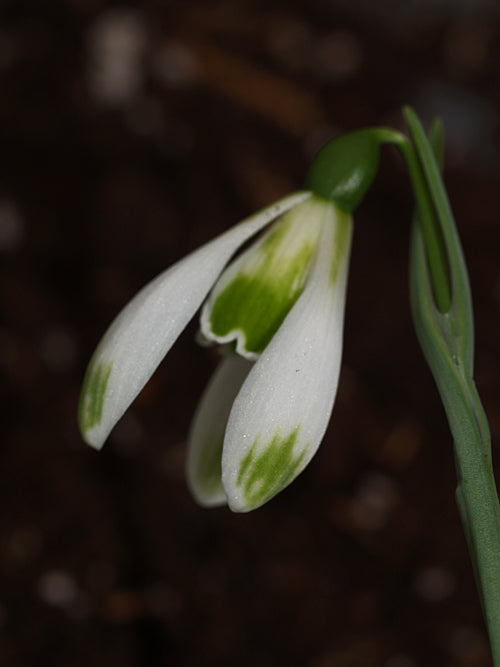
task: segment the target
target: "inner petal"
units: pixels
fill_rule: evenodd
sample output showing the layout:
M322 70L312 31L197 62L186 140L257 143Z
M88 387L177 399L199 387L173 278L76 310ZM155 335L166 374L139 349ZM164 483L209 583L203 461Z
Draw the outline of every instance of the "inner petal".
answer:
M219 343L236 342L236 352L253 360L264 350L303 290L322 229L326 202L313 196L286 213L273 224L270 230L228 267L217 283L203 309L201 317L201 330L206 339Z

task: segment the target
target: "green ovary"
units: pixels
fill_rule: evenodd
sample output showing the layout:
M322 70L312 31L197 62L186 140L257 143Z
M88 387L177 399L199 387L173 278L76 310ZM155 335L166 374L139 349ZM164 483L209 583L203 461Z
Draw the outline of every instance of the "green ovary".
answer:
M268 446L260 454L256 453L258 442L258 437L241 463L236 486L241 487L245 501L250 507L257 507L265 503L290 483L298 473L298 469L303 460L306 450L294 457L293 452L294 445L297 439L299 426L286 437L281 437L278 431Z
M210 316L211 331L215 336L224 337L234 332L241 332L245 340L245 348L248 352L261 353L273 336L302 291L313 249L313 245L305 245L298 254L286 262L281 257L279 261L267 260L263 252L262 269L258 268L249 272L241 271L217 296L213 304ZM259 252L265 249L265 243Z
M105 394L112 368L112 363L107 363L101 362L95 366L91 365L88 370L83 385L80 401L78 419L80 428L83 434L98 425L102 418Z

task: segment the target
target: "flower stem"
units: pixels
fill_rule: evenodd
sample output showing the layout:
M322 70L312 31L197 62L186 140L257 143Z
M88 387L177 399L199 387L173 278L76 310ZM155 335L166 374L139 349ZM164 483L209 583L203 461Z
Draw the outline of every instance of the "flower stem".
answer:
M426 245L426 252L435 300L439 310L443 313L449 310L451 303L450 280L446 249L439 224L436 219L438 214L426 178L426 174L421 163L419 153L414 150L414 146L403 134L394 131L386 133L385 142L394 144L400 151L405 161L414 193L419 216L419 220ZM409 123L410 136L414 133L415 129L413 124ZM405 115L412 112L406 109Z
M458 483L456 493L456 499L467 540L484 615L488 629L494 664L500 667L500 507L492 468L490 436L487 420L473 380L473 314L468 276L459 238L441 177L438 164L442 147L441 127L435 124L431 132L431 146L418 119L412 110L406 108L405 113L413 143L407 151L415 153L418 167L422 170L425 193L415 189L416 197L424 195L432 204L434 211L434 222L442 242L441 250L446 255L450 301L449 307L443 311L444 303L438 295L428 247L424 240L424 225L421 218L423 207L417 205L417 215L413 224L410 252L410 293L413 319L418 338L437 385L447 416L453 438Z

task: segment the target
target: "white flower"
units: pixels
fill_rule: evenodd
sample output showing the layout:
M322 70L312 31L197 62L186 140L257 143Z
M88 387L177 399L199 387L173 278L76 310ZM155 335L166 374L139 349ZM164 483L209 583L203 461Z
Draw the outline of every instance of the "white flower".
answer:
M335 204L305 190L291 195L242 222L172 266L139 292L112 323L89 364L80 400L79 421L84 439L98 449L211 291L201 314L201 334L206 341L231 347L235 353L224 359L207 387L194 418L190 433L187 470L189 486L197 500L205 506L227 503L235 511L248 511L261 505L285 487L305 468L320 444L330 417L337 388L340 365L346 283L353 219ZM241 244L268 225L269 229L223 272L225 266Z

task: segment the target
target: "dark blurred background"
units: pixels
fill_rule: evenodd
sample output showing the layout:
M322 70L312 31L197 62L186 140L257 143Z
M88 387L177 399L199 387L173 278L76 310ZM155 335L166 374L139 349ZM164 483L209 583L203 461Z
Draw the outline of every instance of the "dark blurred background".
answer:
M215 352L197 347L193 321L99 454L84 446L75 425L78 394L86 363L112 317L144 283L177 259L258 208L301 186L312 155L331 135L368 125L386 124L402 128L400 106L411 103L426 122L440 114L447 132L445 176L468 261L476 314L476 379L491 425L495 462L499 461L500 272L499 192L500 12L496 0L347 1L153 0L133 4L92 0L2 2L0 28L0 281L2 316L0 327L2 430L0 454L0 664L8 666L102 667L229 665L271 667L276 665L413 667L433 665L490 666L488 644L454 496L455 480L451 439L437 393L412 331L407 296L407 245L413 200L399 155L386 148L376 183L357 213L346 317L344 364L332 422L317 456L297 481L269 504L247 516L196 507L184 482L185 438L196 402L217 361Z

